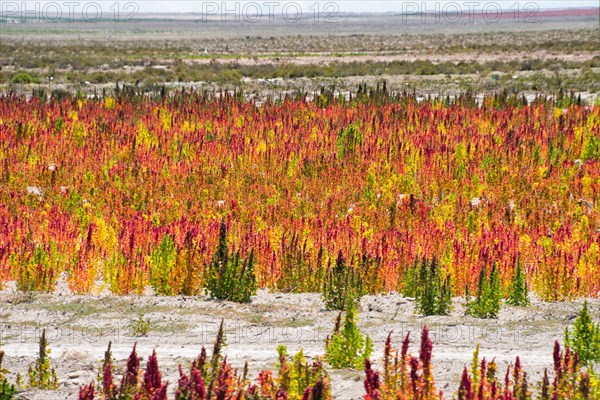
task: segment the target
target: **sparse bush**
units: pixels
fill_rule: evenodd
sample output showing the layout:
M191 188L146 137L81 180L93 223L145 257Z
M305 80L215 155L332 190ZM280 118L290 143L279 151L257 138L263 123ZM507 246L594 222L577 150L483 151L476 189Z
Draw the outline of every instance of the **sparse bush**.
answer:
M144 313L139 313L137 319L131 322L130 326L132 330L132 334L137 337L140 336L146 336L150 330L152 323L149 318L144 318Z
M361 144L363 140L363 136L361 132L361 128L359 124L350 124L340 131L338 135L336 143L337 147L337 155L339 159L350 156L354 154L358 151Z
M242 80L242 75L238 70L234 69L227 69L229 70L224 70L218 73L215 78L216 82L222 83L223 84L234 83L238 83Z
M59 386L57 375L55 369L51 365L49 356L51 352L46 337L46 330L44 329L39 340L39 349L38 356L33 366L30 366L28 372L29 386L33 388L38 388L44 390L56 390Z
M159 246L152 253L150 259L150 283L156 293L160 295L169 295L178 294L174 291L173 284L173 279L172 274L175 268L177 254L173 238L169 235L163 236L163 238Z
M342 312L339 313L335 325L333 335L326 339L326 361L334 368L360 368L364 365L365 359L369 358L373 349L373 343L368 335L365 339L358 328L358 318L356 306L353 302L348 302L346 308L342 326L341 318Z
M24 291L38 291L49 292L54 290L59 271L58 261L59 257L56 244L52 243L48 246L36 245L27 246L21 254L19 258L15 257L14 263L19 265L15 265L16 269L15 275L17 276L17 289Z
M239 251L234 253L229 251L227 239L227 229L224 221L220 224L219 243L211 264L207 267L206 288L210 296L215 299L232 301L242 303L250 302L252 297L256 294L257 289L256 278L254 272L254 251L252 250L248 258L243 260L242 259Z
M329 270L324 283L323 292L321 296L326 308L330 310L343 310L348 303L357 304L360 300L363 294L362 278L357 268L351 265L347 265L345 260L340 250L334 266L327 269Z
M319 388L320 395L319 399L331 399L329 378L324 366L323 360L319 357L312 363L307 362L302 349L292 357L287 354L287 348L281 344L277 349L278 355L278 373L276 377L264 370L259 376L259 381L262 394L270 398L276 398L278 393L286 393L289 400L302 400L307 390L313 392L314 388Z
M5 376L8 372L2 365L5 353L0 350L0 400L12 400L15 396L17 390L14 385L9 383L7 377Z
M521 265L520 260L517 262L517 266L516 270L507 300L505 301L509 304L515 306L529 306L530 302L528 294L528 289L525 276L522 269Z
M572 331L565 327L564 345L577 353L579 358L584 365L592 365L600 362L600 324L594 322L589 313L587 300L585 300L582 308L576 320Z
M452 306L452 287L449 275L444 273L438 261L435 257L430 260L423 258L420 262L417 258L412 268L408 270L404 285L404 295L411 297L415 297L416 309L420 314L425 316L434 315L448 315Z
M466 293L466 314L479 318L497 318L499 312L501 307L502 298L500 281L496 265L494 264L491 269L491 273L488 279L485 266L481 268L478 281L477 292L475 299L472 301L467 289Z
M39 79L27 72L19 72L12 77L11 81L12 83L21 84L39 83Z

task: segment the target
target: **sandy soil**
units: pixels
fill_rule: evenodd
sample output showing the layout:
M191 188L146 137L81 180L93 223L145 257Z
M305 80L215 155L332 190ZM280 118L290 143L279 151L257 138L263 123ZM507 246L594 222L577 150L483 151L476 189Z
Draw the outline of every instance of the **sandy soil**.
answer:
M80 386L95 379L105 348L110 340L113 344L113 354L122 367L134 343L138 342L138 353L145 359L156 349L164 378L170 382L171 392L176 388L178 364L187 365L199 352L204 344L209 351L221 318L225 319L227 336L226 352L232 364L240 369L247 360L254 377L260 369L275 367L277 344L286 344L292 353L302 348L310 358L323 354L325 337L331 332L337 312L325 310L317 294L280 294L261 290L250 304L242 305L226 302L213 301L205 297L160 297L152 295L116 297L104 291L97 295L77 296L70 294L62 284L55 293L30 295L18 292L10 285L0 295L0 331L3 349L6 353L4 367L8 368L12 380L18 372L25 376L29 364L33 362L38 350L38 338L45 327L52 351L51 360L57 371L61 385L59 391L20 390L21 399L55 399L76 398ZM364 297L361 305L360 326L375 342L375 361L381 360L384 340L391 330L398 347L403 336L410 331L413 339L412 350L417 354L421 328L428 324L434 343L434 364L438 388L450 395L456 391L458 379L464 365L469 363L476 344L480 343L482 356L495 357L502 371L519 355L532 381L539 381L544 368L551 366L553 341L562 340L564 328L573 322L583 301L550 304L536 301L528 308L503 307L498 320L481 320L464 316L463 299L455 299L452 315L444 317L420 317L415 315L413 301L396 294ZM332 370L333 392L337 399L359 399L362 395L362 371ZM148 336L134 336L131 322L138 320L141 312L151 322ZM600 319L600 300L590 302L592 316Z

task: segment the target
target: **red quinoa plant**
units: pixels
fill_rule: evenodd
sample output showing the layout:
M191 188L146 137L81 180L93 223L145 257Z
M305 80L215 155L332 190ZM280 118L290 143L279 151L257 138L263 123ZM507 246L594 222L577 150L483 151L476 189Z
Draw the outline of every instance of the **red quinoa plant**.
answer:
M312 102L297 99L256 105L237 96L179 92L171 98L134 98L124 92L104 99L0 97L0 282L16 280L22 290L51 291L65 272L70 289L83 294L106 286L116 294L141 293L152 284L160 294L199 294L208 284L207 268L217 247L221 220L226 219L229 248L239 251L240 265L252 255L256 286L287 291L320 291L338 255L360 270L365 292L403 291L406 273L415 259L438 259L450 281L453 296L475 293L481 268L496 264L503 295L507 294L520 260L525 285L543 300L555 301L599 295L600 233L598 229L600 190L600 161L597 149L600 136L600 107L540 98L530 104L507 96L486 96L479 104L471 94L452 101L418 100L411 94L393 97L388 93L363 91L354 101L339 101L329 92ZM172 242L168 266L156 267L157 254L164 239ZM311 278L299 285L298 276Z
M586 400L596 400L600 394L598 383L593 370L582 368L578 355L567 348L563 352L556 341L553 354L554 366L554 378L545 369L542 382L534 388L529 382L528 376L518 356L513 364L509 365L504 376L500 376L495 358L490 361L479 358L479 345L477 345L470 368L464 367L456 392L453 397L459 400L565 400L569 399ZM365 363L365 400L418 399L424 400L444 398L443 394L435 390L431 361L432 343L428 336L428 329L424 327L421 339L421 346L418 358L409 354L409 333L405 337L400 351L393 349L391 342L391 332L385 343L383 363L383 371L377 371L368 359Z

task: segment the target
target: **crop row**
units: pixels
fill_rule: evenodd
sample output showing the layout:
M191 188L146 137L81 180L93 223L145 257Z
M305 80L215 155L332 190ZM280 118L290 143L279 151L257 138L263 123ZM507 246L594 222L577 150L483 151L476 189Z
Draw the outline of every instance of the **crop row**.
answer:
M367 95L348 101L318 95L315 101L289 100L258 105L227 94L216 96L186 92L160 98L123 96L89 99L75 97L45 101L38 98L0 97L0 284L15 279L19 289L52 291L61 274L75 293L86 293L106 288L117 294L143 292L148 285L161 295L202 293L211 277L206 273L218 250L220 228L225 223L230 259L251 260L258 286L286 292L321 291L341 256L343 267L355 269L366 292L403 291L415 260L436 258L455 295L476 292L481 271L497 271L502 292L506 294L520 264L528 286L543 300L563 300L579 296L596 297L600 294L600 212L600 107L575 104L557 106L552 100L539 99L529 104L503 96L486 97L480 105L469 95L453 101L429 100L418 102L411 94L389 99L385 93Z

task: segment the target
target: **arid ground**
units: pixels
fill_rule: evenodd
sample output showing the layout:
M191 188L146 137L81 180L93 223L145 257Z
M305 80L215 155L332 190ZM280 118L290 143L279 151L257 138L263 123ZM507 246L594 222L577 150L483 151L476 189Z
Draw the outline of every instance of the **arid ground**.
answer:
M273 369L277 359L276 346L284 343L292 353L303 348L309 359L324 354L324 340L332 331L337 312L325 310L318 294L280 294L262 290L250 304L244 305L210 300L206 297L116 296L107 293L87 296L76 296L69 293L65 285L59 285L56 293L28 295L9 289L0 292L2 349L6 352L4 367L13 372L25 371L37 354L41 329L46 328L51 350L52 363L57 369L61 387L57 392L29 390L21 392L21 397L27 399L62 399L76 396L80 386L96 379L106 347L112 340L113 355L122 367L135 342L139 353L145 359L156 349L161 369L173 392L178 378L178 365L188 365L199 353L203 345L210 351L221 319L225 320L227 345L225 352L233 365L241 369L247 360L253 377L260 369ZM463 298L455 298L452 314L442 317L420 317L414 313L413 300L397 294L364 297L361 303L360 328L373 339L375 346L374 360L380 361L386 336L392 332L396 346L409 331L412 339L411 351L418 353L421 329L425 324L429 327L434 345L433 352L437 387L450 396L457 390L455 386L463 367L469 365L476 345L480 343L480 357L496 358L502 375L518 354L527 371L537 371L530 381L539 383L544 368L552 366L552 348L555 340L562 341L565 327L574 321L583 301L549 303L536 301L528 308L504 306L498 319L484 320L464 316ZM334 397L341 399L358 399L363 397L363 372L355 370L330 370ZM149 321L149 330L145 336L136 336L134 325L141 315L142 320ZM593 318L600 318L600 301L595 300L589 303Z

